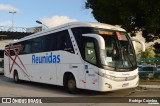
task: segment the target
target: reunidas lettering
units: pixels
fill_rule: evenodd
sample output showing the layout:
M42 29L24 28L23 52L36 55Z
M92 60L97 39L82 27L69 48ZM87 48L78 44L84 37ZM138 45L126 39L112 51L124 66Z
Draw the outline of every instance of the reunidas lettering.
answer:
M36 64L49 63L60 63L60 55L53 55L51 51L50 53L46 53L46 55L40 56L38 56L34 54L32 56L32 64Z

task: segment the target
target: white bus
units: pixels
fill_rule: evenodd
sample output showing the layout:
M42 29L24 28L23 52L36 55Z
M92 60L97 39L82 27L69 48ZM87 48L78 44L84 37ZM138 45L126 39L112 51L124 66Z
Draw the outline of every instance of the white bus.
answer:
M138 69L137 68L136 57L134 49L131 39L125 30L114 26L100 23L76 22L72 22L50 29L40 32L34 34L23 38L15 42L5 46L4 67L4 74L6 77L13 78L16 83L20 80L24 80L43 83L65 86L70 93L75 93L76 88L83 89L93 90L98 91L109 91L121 89L132 88L137 86L139 81ZM142 41L136 40L138 41L143 45ZM133 40L137 39L132 39Z

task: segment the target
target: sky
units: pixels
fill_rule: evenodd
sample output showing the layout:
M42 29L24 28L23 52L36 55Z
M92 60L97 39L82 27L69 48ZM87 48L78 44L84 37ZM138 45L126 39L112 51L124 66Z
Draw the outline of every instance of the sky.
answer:
M40 21L49 27L53 27L59 25L69 22L75 21L90 22L97 22L92 15L91 10L87 9L85 9L85 1L87 0L0 0L0 26L7 26L11 27L12 25L12 18L13 14L9 13L9 11L16 11L16 14L14 14L14 27L27 27L25 28L40 26L42 26L35 22L38 20ZM142 34L138 34L137 38L138 38L145 42L145 40L142 36ZM158 42L160 41L155 41ZM150 44L149 47L151 44L150 42Z
M41 21L49 27L53 27L67 22L76 21L80 21L84 22L87 21L92 22L96 22L96 21L92 15L91 12L91 10L85 9L85 1L87 0L0 0L0 26L12 26L12 20L13 14L9 13L9 11L16 11L16 12L13 19L14 19L13 23L14 27L30 27L41 26L34 21L38 20Z

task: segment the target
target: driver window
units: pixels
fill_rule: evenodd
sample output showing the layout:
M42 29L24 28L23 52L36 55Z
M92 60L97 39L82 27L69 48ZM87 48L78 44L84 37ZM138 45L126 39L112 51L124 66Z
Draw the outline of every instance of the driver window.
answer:
M97 64L97 61L95 51L95 47L93 42L86 42L85 47L85 60L93 64Z

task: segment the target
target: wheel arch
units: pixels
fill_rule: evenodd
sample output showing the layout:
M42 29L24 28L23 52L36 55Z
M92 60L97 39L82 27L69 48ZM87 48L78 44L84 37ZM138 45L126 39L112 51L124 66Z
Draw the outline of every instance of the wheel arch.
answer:
M66 82L68 77L71 76L75 79L77 88L78 86L78 78L74 76L77 76L73 74L75 73L73 73L68 71L64 73L63 76L63 86L65 86Z

